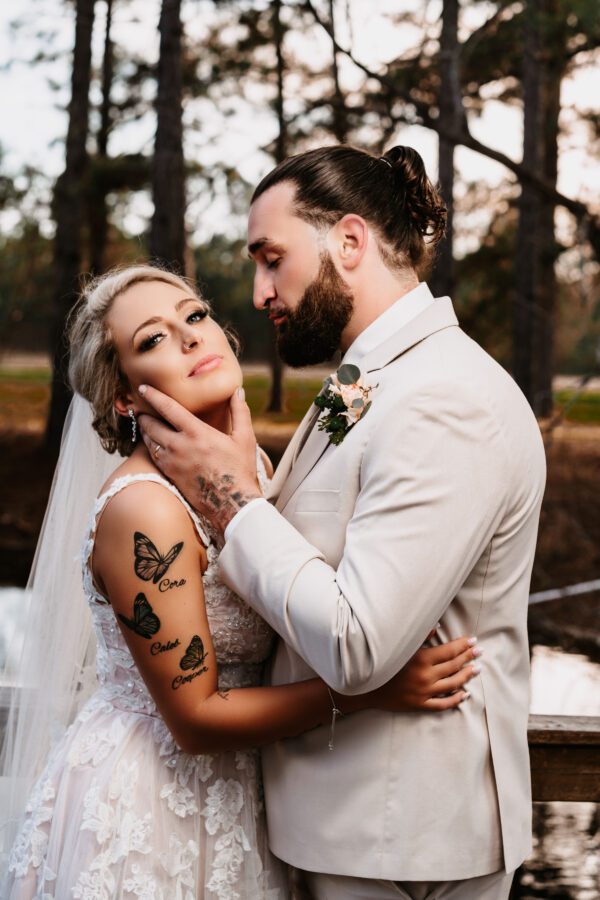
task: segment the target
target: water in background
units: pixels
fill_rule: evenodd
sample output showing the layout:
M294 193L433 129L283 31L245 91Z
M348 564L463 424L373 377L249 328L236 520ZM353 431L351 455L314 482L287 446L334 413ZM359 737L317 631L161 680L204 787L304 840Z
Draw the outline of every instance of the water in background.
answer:
M600 806L592 803L556 803L534 803L534 846L532 855L516 874L513 896L515 900L597 900L600 896ZM532 692L531 711L537 714L560 715L600 715L600 666L589 661L586 657L537 646L532 656ZM26 592L17 588L0 588L0 683L10 683L20 655L27 604Z

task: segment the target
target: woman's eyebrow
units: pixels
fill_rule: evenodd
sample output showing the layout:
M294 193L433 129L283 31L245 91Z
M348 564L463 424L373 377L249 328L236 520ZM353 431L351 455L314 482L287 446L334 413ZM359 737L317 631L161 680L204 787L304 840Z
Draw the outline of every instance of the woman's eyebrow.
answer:
M164 320L161 317L155 316L141 323L135 330L132 336L131 341L132 345L136 335L140 330L149 325L156 324ZM191 296L180 299L175 305L175 310L178 311L190 302L195 303L200 303L203 305L198 297Z

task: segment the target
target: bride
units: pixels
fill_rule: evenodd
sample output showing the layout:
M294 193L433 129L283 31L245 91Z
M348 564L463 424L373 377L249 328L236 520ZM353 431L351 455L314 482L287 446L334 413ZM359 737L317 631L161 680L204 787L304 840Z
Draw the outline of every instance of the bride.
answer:
M291 895L283 866L268 853L256 747L331 722L333 708L351 715L369 707L389 710L448 709L469 695L462 687L477 670L467 664L476 653L466 639L419 651L407 666L383 688L359 697L337 697L320 678L278 687L261 687L261 674L274 640L269 627L218 580L216 538L176 489L159 472L137 434L136 415L147 410L136 388L146 382L175 398L189 410L222 431L230 429L229 400L243 378L227 333L211 317L208 305L187 282L165 271L146 265L126 268L91 282L84 291L70 326L70 381L76 393L37 555L23 662L21 697L10 718L3 767L12 778L12 845L2 895L7 900L144 898L148 900L284 900ZM83 602L69 582L74 568L72 546L82 538ZM271 465L257 450L257 481L264 490ZM105 451L126 457L113 472L114 459L89 443L94 428ZM89 525L79 534L80 510L88 505ZM107 478L94 502L102 469Z

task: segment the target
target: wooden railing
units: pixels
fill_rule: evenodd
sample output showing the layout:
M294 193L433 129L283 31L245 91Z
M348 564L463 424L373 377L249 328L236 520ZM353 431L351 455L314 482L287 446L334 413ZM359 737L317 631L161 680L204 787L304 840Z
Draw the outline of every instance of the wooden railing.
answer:
M528 736L530 749L533 801L579 801L600 802L600 717L558 716L531 715L529 721Z

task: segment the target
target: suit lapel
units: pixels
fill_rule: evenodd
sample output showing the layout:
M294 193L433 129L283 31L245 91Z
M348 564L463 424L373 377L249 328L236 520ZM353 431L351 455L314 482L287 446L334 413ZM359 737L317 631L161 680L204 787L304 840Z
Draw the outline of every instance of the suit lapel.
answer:
M329 445L329 437L327 433L318 429L316 423L321 411L315 407L316 413L311 416L312 422L312 428L306 438L304 445L300 448L292 468L282 487L276 505L277 509L281 511L297 488L316 464Z
M269 501L276 502L283 485L288 477L298 455L314 423L318 417L319 409L313 404L308 410L291 439L277 467L266 495Z
M444 297L438 299L400 329L389 338L370 352L357 364L363 373L376 371L384 367L417 344L439 331L452 326L459 326L450 298Z

